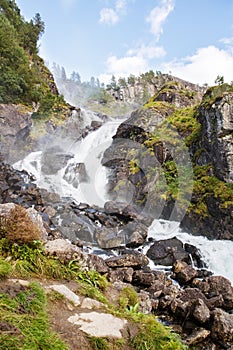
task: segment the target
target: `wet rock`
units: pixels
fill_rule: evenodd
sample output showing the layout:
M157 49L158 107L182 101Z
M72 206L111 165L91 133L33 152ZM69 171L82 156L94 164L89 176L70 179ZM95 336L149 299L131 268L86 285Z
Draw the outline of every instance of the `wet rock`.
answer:
M165 240L160 240L154 243L150 248L147 253L147 256L157 264L168 266L172 266L174 264L176 260L180 260L185 261L190 263L190 258L189 253L185 251L183 247L183 243L175 237L173 237L173 238Z
M136 218L138 215L139 214L135 207L131 206L124 202L114 201L107 201L104 206L104 210L107 214L114 215L124 216L130 218Z
M200 251L194 246L190 244L186 243L184 245L185 251L187 251L190 255L191 253L193 263L196 267L201 268L207 267L204 261L202 259Z
M92 120L90 127L91 127L91 130L96 130L103 125L103 123L99 121L95 120Z
M73 158L74 155L64 151L58 146L51 146L44 151L43 154L42 161L41 159L42 166L41 168L43 173L48 175L55 174L66 165L69 159Z
M148 229L145 225L137 221L133 221L135 222L131 222L124 226L123 225L122 231L125 233L126 237L126 247L135 248L141 246L145 241L147 237Z
M79 188L78 187L81 182L88 182L89 178L87 172L86 173L86 168L84 163L70 163L66 168L64 176L63 175L64 180L65 180L75 188Z
M67 238L74 243L78 239L84 242L93 242L93 237L96 227L91 220L84 216L79 216L67 205L61 204L57 210L56 215L52 219L53 224L55 225L58 230L62 233L63 237Z
M108 228L104 227L102 228L97 228L95 232L95 234L96 240L100 248L109 249L113 248L117 248L125 244L125 235L117 228Z

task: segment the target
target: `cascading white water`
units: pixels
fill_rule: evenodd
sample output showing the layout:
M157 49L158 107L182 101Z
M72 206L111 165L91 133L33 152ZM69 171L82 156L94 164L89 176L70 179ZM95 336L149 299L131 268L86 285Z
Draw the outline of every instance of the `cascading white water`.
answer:
M61 170L60 174L61 188L63 196L72 196L77 201L87 203L91 205L97 205L102 207L108 198L105 186L107 182L107 169L101 165L101 161L103 153L111 144L112 140L112 136L116 133L117 128L122 121L122 120L111 120L95 131L90 134L80 142L73 146L71 150L75 155L74 159L70 159L66 167ZM81 181L76 189L65 180L65 170L72 164L79 164L81 163L85 164L85 170L87 174L87 180Z
M103 153L111 144L112 138L123 119L115 119L107 122L98 129L88 134L85 138L80 141L74 142L67 148L66 145L66 152L74 154L74 157L69 160L65 166L56 173L51 175L44 174L42 169L43 151L32 152L21 161L14 164L14 167L19 170L26 170L36 178L36 183L40 188L44 188L50 191L58 193L63 197L70 197L78 202L82 202L94 205L103 206L108 199L107 193L105 188L107 181L107 169L101 165L101 161ZM74 171L80 164L84 165L83 170L86 174L86 179Z
M194 236L182 231L180 227L178 222L175 222L163 220L154 220L148 231L148 238L153 238L159 240L171 238L175 236L179 239L184 243L188 243L193 245L198 248L201 254L203 260L207 265L209 270L213 272L216 275L221 275L229 279L233 284L233 241L221 240L210 240L205 237L201 236ZM145 254L149 247L148 247L144 251Z

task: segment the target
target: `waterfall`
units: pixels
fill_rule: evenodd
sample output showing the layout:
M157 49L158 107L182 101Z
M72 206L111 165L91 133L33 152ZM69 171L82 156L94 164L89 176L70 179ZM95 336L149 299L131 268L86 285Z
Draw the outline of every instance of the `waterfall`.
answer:
M14 167L19 170L26 170L36 178L36 183L38 187L47 189L49 191L58 193L63 197L70 197L79 202L83 202L92 205L97 205L102 207L108 198L105 186L107 182L107 169L101 165L101 161L103 153L111 144L112 138L123 119L114 119L105 123L98 129L90 133L84 139L71 143L68 147L66 145L63 157L67 154L74 154L63 167L53 174L49 174L43 171L43 161L44 151L32 152L22 160L14 164Z

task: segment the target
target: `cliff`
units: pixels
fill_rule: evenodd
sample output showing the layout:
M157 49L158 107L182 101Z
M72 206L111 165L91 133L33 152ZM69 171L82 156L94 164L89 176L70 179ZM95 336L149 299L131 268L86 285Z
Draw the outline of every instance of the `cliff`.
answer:
M173 220L178 220L186 230L212 238L222 239L233 239L233 230L231 225L233 204L232 170L232 86L225 84L208 89L199 102L193 98L194 94L187 90L187 84L177 81L167 83L143 106L131 114L130 118L120 125L114 139L112 146L105 152L103 164L112 168L112 179L109 184L110 189L114 195L127 193L126 197L133 198L134 204L139 207L141 211L146 211L155 218L160 217ZM128 179L134 188L129 190ZM122 154L122 159L117 160L117 154Z

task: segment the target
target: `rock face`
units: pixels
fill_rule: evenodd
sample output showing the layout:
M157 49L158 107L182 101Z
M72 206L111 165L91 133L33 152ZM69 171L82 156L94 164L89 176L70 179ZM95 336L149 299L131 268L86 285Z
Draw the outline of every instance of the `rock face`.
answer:
M207 107L201 106L199 116L198 118L202 126L201 141L200 143L203 150L197 162L201 165L211 162L213 163L216 175L221 179L227 182L233 182L233 93L230 92L223 95L220 99L215 101L212 105Z
M162 218L181 222L182 229L197 235L201 234L211 239L233 239L233 227L231 223L233 215L233 200L232 191L228 193L227 183L232 183L233 165L233 94L230 87L215 87L208 90L194 110L188 109L192 116L184 115L184 108L189 107L197 102L186 86L179 81L164 85L147 104L133 112L129 118L120 125L111 145L104 154L102 163L111 169L111 177L109 177L109 191L112 195L112 199L125 201L153 218ZM181 193L174 193L175 177L179 183L180 189L189 183L188 177L182 184L183 178L179 174L179 161L185 163L185 159L191 160L190 167L194 184L193 188L187 191L187 197L183 201L179 199ZM165 127L167 119L178 130L178 134L172 134L171 129ZM193 134L189 133L190 124L196 130ZM186 200L190 203L190 207L183 205ZM168 168L175 163L174 170ZM225 188L221 192L220 184ZM177 149L181 152L176 156ZM188 124L186 118L190 118Z
M1 134L0 142L1 152L5 160L14 161L21 159L26 144L30 142L29 135L30 130L32 126L31 116L31 112L25 107L21 105L7 104L0 104L0 136Z

